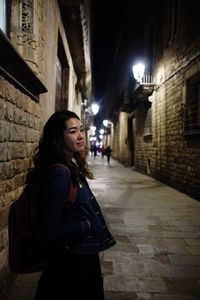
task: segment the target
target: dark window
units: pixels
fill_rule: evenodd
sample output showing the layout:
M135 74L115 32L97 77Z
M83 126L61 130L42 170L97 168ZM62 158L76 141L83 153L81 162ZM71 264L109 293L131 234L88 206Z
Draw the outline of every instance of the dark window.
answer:
M185 109L184 128L184 132L185 134L189 134L200 133L200 73L187 80L187 91Z
M56 94L55 109L56 111L61 109L68 108L68 100L69 80L69 68L64 48L60 34L58 36L58 44L57 63L56 83Z
M4 33L4 34L8 35L8 31L9 17L10 1L6 0L0 0L0 28Z
M167 48L176 37L177 33L178 9L178 0L169 0L171 1L167 2L167 8L166 23L167 21L166 28L166 46Z
M57 62L56 67L57 65L56 76L56 99L55 103L56 107L55 108L56 111L61 109L61 89L62 85L61 87L62 81L62 67L59 59L57 56Z
M144 130L144 134L152 134L152 109L150 108L147 113L145 120Z
M144 131L143 138L144 142L151 142L152 140L152 110L153 109L149 108L146 115L145 120L144 127Z

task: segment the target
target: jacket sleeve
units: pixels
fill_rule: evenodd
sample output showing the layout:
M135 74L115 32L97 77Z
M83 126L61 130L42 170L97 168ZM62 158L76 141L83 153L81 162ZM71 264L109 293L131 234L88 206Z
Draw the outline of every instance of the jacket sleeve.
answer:
M40 239L44 242L57 243L66 245L70 247L74 247L82 242L83 235L90 235L90 228L87 222L79 222L81 221L73 222L69 222L71 221L65 223L61 222L61 218L63 210L66 205L67 201L67 195L70 183L71 177L70 172L65 169L61 167L56 167L49 170L46 175L42 184L42 196L40 210L39 214L38 233Z

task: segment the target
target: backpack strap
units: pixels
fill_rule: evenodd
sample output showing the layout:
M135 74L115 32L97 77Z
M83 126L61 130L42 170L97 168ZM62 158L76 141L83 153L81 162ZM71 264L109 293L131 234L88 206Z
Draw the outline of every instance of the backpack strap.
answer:
M76 199L77 193L77 187L71 182L73 181L71 181L69 186L67 198L67 204L71 204L70 205L74 203ZM65 165L60 163L56 163L51 165L47 168L47 170L57 167L61 167L65 169L70 173L70 172L69 168Z

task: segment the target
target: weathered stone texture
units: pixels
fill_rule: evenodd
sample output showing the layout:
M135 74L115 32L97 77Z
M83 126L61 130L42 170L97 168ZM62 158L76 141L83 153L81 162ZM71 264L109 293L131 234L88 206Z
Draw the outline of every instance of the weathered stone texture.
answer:
M45 50L46 46L45 41L47 37L47 1L38 1L36 6L33 1L21 1L20 6L18 1L12 1L12 9L11 28L11 32L10 34L12 43L30 67L37 75L41 80L45 81L46 70L45 69ZM37 25L40 24L40 26Z
M127 144L128 144L128 132L127 127L128 121L128 117L127 113L123 112L120 112L119 121L120 126L119 127L119 150L118 157L119 161L125 165L126 166L130 166L129 155Z
M200 62L199 54L199 44L196 42L196 48L189 47L185 44L181 49L182 40L177 40L177 45L172 49L168 48L159 64L165 65L165 77L162 84L158 86L151 97L152 105L152 143L148 143L143 140L143 131L136 138L135 164L136 169L146 173L147 172L146 165L147 159L151 160L150 171L151 174L161 180L199 199L200 195L200 142L199 135L189 136L184 136L184 118L183 105L185 101L184 89L186 84L186 74L193 74L200 71L198 66Z
M84 98L91 99L91 85L89 41L89 34L86 27L90 24L85 22L88 15L84 16L82 25L81 16L85 8L82 4L81 10L72 8L74 3L69 3L69 8L74 10L76 21L68 31L61 15L66 4L56 0L48 1L39 0L35 1L14 0L10 2L9 26L9 41L5 36L3 49L9 49L8 61L1 70L0 81L0 298L3 289L9 281L10 273L7 263L7 243L2 243L7 228L9 207L11 203L18 197L24 186L27 171L32 165L33 154L38 143L43 125L55 110L65 108L75 111L80 116L84 117L84 111L81 103ZM58 57L63 69L59 75L62 80L62 99L57 99L56 95L58 87L57 81L57 61ZM77 46L69 45L68 41L73 33L73 43ZM83 70L80 80L77 75ZM80 31L83 25L84 32ZM69 13L65 13L67 19ZM88 91L88 97L84 96ZM81 82L84 81L84 87Z
M38 142L41 130L41 106L23 93L1 76L0 79L0 269L2 273L7 263L8 245L7 226L10 203L14 201L19 195L21 193L24 186L25 178L27 170L31 167L33 152Z

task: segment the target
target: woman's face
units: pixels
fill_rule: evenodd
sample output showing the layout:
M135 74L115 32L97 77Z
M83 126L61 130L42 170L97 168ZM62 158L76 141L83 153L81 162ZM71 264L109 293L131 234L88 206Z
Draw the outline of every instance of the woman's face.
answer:
M82 124L79 119L74 118L70 118L70 119L66 121L66 128L64 132L64 138L65 148L70 155L73 156L73 154L79 152L83 152L85 149L85 136L84 129Z

